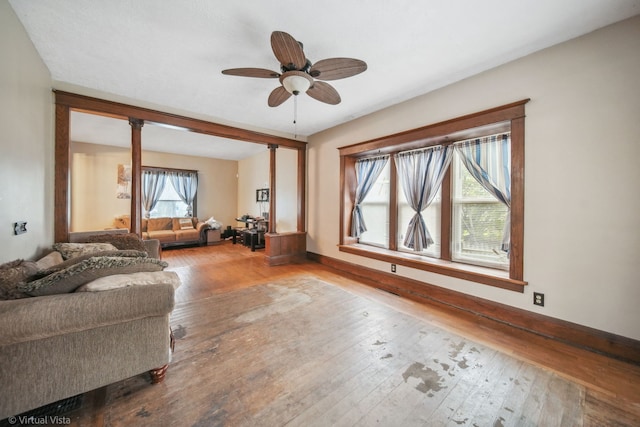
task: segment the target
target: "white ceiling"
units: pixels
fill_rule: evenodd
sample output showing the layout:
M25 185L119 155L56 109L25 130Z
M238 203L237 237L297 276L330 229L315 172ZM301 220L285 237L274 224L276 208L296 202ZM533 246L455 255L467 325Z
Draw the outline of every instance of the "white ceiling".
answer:
M146 150L203 157L209 157L228 160L238 160L249 157L268 150L266 145L213 137L205 134L201 134L154 124L146 123L142 130L142 149ZM71 114L71 140L77 142L84 142L130 148L131 144L131 128L128 121L74 111Z
M169 1L165 0L46 0L9 0L51 73L56 88L76 87L103 94L105 98L124 97L144 106L150 105L208 120L305 140L309 135L428 92L544 48L640 13L640 0L394 0L327 0L320 2L246 0L242 1L214 0ZM277 80L228 76L220 73L226 68L255 67L279 71L279 65L270 48L270 33L275 30L285 31L304 44L305 55L313 62L330 57L352 57L366 61L368 70L354 77L330 82L339 92L343 101L335 106L323 104L305 95L298 96L297 126L293 125L294 103L292 98L277 108L267 107L268 94L279 84ZM194 134L174 139L177 131L147 126L143 127L143 142L148 149L162 143L172 152L235 159L251 156L250 148L263 149L259 146ZM104 143L109 143L110 121L85 115L75 115L71 138L91 143L101 133ZM127 142L131 140L126 122Z

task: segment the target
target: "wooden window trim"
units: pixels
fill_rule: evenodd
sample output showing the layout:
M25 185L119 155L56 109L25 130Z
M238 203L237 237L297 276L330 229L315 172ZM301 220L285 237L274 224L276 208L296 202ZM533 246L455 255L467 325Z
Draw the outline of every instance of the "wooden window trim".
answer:
M523 279L524 221L524 131L525 105L530 99L525 99L513 103L415 129L339 148L341 173L340 224L339 250L344 252L483 284L524 293L524 286L528 284ZM442 245L442 259L435 259L397 251L397 217L394 188L390 188L392 194L389 231L389 249L359 244L356 239L349 236L351 215L354 203L356 186L355 163L358 158L382 154L392 154L402 151L437 145L445 145L461 140L507 131L511 132L511 154L512 158L511 187L511 224L510 263L508 272L496 269L458 263L450 260L450 202L451 174L449 170L443 184L443 207L442 236L447 236ZM391 179L391 187L395 187L395 179Z

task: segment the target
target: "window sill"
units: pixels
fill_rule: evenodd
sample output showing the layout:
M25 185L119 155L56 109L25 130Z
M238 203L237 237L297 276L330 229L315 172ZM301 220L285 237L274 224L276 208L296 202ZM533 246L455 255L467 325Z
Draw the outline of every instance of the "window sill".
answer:
M470 265L448 261L433 259L427 259L422 256L389 250L361 244L352 244L350 245L339 245L339 250L343 252L400 265L420 270L427 271L469 281L523 293L527 282L508 278L508 272L484 267Z

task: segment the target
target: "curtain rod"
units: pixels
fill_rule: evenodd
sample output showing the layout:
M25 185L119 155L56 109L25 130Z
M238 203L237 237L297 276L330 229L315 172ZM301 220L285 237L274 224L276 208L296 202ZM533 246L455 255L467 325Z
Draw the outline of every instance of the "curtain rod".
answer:
M142 171L146 170L167 171L183 172L194 173L198 174L198 170L179 169L177 168L160 167L150 166L143 166L141 167Z

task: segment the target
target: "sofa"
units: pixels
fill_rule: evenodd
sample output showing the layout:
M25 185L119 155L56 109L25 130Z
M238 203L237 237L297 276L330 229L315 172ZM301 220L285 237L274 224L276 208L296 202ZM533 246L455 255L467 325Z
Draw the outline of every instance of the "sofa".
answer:
M116 228L114 229L71 232L69 232L69 242L76 243L87 242L92 240L96 240L96 237L110 235L124 235L129 233L129 230L125 228ZM159 240L155 239L146 239L141 242L149 257L160 259L161 255L161 248Z
M45 282L57 273L61 290L77 276L67 278L63 274L86 263L102 259L122 259L127 258L87 254L84 259L66 268L55 270L56 266L73 262L74 258L49 268L56 271L34 281L20 281L14 292L30 290L38 296L21 297L0 301L0 420L146 372L151 373L151 382L161 382L170 360L172 341L168 319L174 306L174 292L180 282L176 273L162 270L167 264L157 259L145 259L144 263L155 267L151 270L115 271L88 281L71 292L53 293L45 287L32 289L34 283ZM0 266L5 273L10 269L39 263L55 254L55 250L37 262L18 260ZM83 270L78 276L91 274L91 270Z
M206 244L206 230L210 228L209 224L199 221L197 217L162 217L158 218L145 218L141 220L142 239L157 239L163 247L175 245L180 245L195 244L202 245ZM121 228L130 229L130 223L128 215L115 218L114 225L117 228Z

